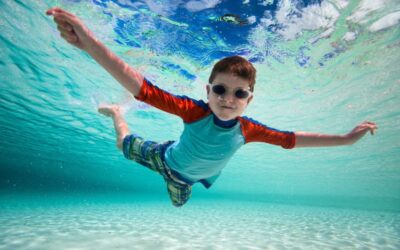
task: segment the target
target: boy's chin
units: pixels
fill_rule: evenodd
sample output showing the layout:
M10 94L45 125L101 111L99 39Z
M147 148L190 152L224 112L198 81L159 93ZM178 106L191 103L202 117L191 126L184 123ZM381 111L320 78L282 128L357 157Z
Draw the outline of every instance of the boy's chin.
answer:
M217 118L222 121L228 121L236 118L238 116L226 115L220 114L216 114Z

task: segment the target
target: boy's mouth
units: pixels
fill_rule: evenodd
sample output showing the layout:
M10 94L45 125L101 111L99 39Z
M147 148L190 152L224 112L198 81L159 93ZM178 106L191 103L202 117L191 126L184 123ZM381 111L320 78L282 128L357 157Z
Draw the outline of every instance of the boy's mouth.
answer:
M226 109L231 109L231 110L235 108L227 106L220 106L221 108Z

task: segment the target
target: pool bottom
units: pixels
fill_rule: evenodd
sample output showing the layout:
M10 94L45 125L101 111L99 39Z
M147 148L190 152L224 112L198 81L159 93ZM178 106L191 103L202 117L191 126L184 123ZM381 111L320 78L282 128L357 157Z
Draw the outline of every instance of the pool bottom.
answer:
M213 200L194 200L182 208L174 208L164 200L159 202L146 200L131 202L109 202L77 200L65 202L61 199L57 202L30 202L15 199L0 205L0 249L400 249L400 213L395 213L294 206L249 202L244 203Z

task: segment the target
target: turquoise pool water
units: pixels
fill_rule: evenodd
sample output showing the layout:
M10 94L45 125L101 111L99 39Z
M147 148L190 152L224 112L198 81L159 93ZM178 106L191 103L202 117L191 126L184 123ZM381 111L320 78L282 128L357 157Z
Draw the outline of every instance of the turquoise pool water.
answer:
M397 132L400 122L400 76L398 63L400 58L400 5L397 0L267 1L112 1L5 1L0 2L0 249L312 249L400 249L400 137ZM193 186L193 198L181 209L171 207L162 178L136 164L125 160L117 150L111 121L96 112L98 103L113 102L123 105L131 130L149 139L160 141L178 139L183 126L179 119L135 101L101 68L87 55L69 45L60 38L53 22L44 12L52 6L60 6L78 15L108 47L162 88L174 93L205 100L205 86L214 62L224 56L240 54L253 62L258 71L254 100L244 114L278 129L343 134L364 120L375 121L380 126L375 136L367 136L355 145L347 147L284 150L275 146L254 143L241 148L225 169L213 187L208 190L199 185ZM228 20L227 13L238 17Z

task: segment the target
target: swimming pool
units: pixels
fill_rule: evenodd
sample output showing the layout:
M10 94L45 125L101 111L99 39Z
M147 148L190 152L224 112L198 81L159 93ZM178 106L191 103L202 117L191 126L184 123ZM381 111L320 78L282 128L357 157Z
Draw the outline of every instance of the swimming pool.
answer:
M288 1L205 1L64 1L1 1L0 6L0 53L1 105L0 182L1 188L0 219L0 249L16 249L92 248L94 242L98 248L124 248L153 249L155 245L161 248L232 249L399 249L400 174L399 97L400 77L398 67L400 56L400 5L396 0L376 1ZM44 12L52 6L60 6L78 15L108 47L162 88L174 93L200 99L206 99L205 87L213 64L221 57L238 54L254 63L258 73L254 99L245 114L275 128L340 134L348 132L361 121L370 120L378 123L379 129L375 136L367 136L355 145L348 147L285 150L271 145L254 143L241 148L229 163L213 187L208 190L195 184L191 201L179 210L170 205L162 179L136 164L126 161L117 150L111 121L96 112L98 103L115 102L124 106L131 130L155 141L178 139L183 127L180 119L133 100L114 80L87 55L69 45L60 38L53 22Z

